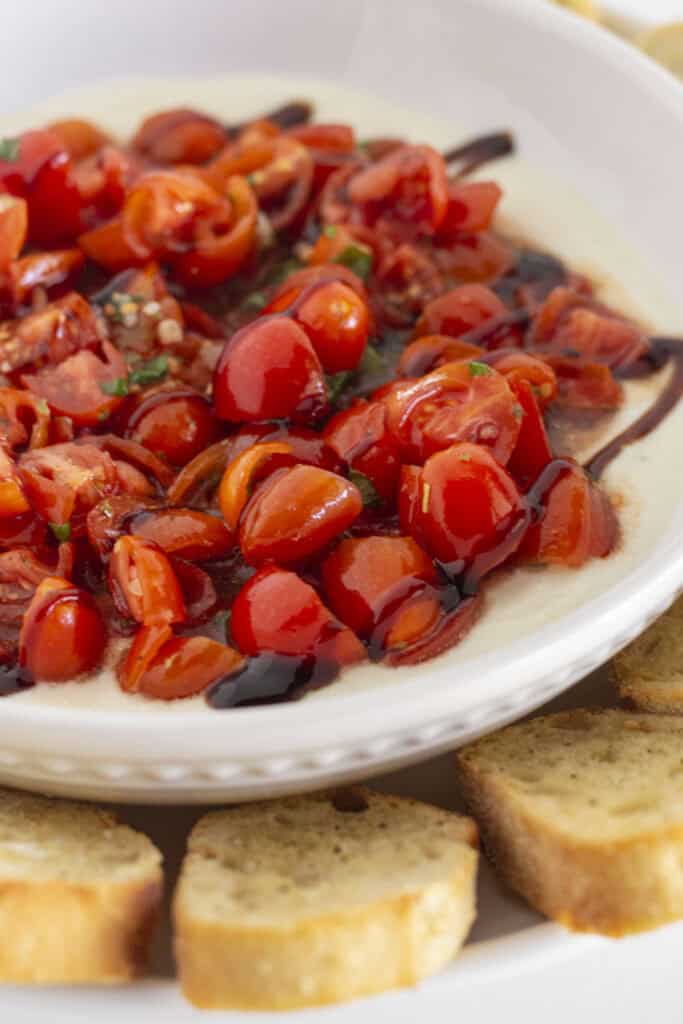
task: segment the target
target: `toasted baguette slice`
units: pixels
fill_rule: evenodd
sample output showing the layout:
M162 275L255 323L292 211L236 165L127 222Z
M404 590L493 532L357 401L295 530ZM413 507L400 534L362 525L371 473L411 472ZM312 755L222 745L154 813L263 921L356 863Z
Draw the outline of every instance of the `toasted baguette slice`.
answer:
M285 1009L336 1002L416 982L444 966L458 952L474 919L477 833L472 820L420 803L355 789L338 794L322 794L249 805L206 815L194 828L174 900L177 960L183 992L194 1005L205 1008Z
M12 983L115 983L128 981L144 967L161 895L162 878L160 853L145 836L118 824L111 814L90 806L0 789L0 981Z
M474 743L456 755L462 792L481 829L484 846L505 881L540 912L570 928L616 936L648 929L683 916L683 719L667 716L639 715L616 710L579 710L552 715L514 726Z
M669 610L638 638L616 656L613 663L620 695L625 700L643 710L679 714L683 713L683 598L679 598Z

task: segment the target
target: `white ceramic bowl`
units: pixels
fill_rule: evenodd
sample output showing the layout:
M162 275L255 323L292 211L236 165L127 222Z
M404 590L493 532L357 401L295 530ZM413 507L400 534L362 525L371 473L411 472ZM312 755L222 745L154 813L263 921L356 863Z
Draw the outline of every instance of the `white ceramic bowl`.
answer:
M515 206L515 167L507 172L513 210L552 247L583 252L592 264L604 263L630 245L655 271L666 327L683 332L680 238L680 182L683 178L683 93L671 78L613 37L536 0L433 0L419 4L390 0L350 0L333 6L308 0L235 0L229 3L120 0L106 18L95 3L45 1L20 7L3 24L3 59L0 65L0 114L32 104L70 86L127 74L261 72L325 78L425 112L425 136L431 116L454 119L458 137L505 125L516 129L525 159L545 173L568 182L600 212L576 225L577 199L563 186L537 194L532 186ZM360 686L339 684L320 697L288 705L205 713L176 704L127 710L73 709L14 697L0 702L0 780L48 791L120 800L182 802L250 798L365 776L458 744L529 711L602 663L667 607L683 583L683 490L678 414L630 460L630 477L608 480L628 492L640 540L594 576L590 596L575 587L573 574L548 577L547 616L523 617L517 638L497 639L496 599L487 610L488 632L435 662ZM162 103L194 96L191 81L158 91ZM619 265L630 292L639 290L638 263L623 258ZM645 476L657 464L662 488L638 487L641 463ZM226 112L240 109L240 99L226 86ZM51 104L66 113L67 100Z

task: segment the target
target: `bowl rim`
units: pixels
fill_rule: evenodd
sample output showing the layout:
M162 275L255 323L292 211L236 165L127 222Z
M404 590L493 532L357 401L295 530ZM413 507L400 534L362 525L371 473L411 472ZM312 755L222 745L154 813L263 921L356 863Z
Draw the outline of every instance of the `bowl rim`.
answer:
M227 740L235 741L238 758L260 758L262 751L252 750L242 727L248 723L267 733L269 746L285 753L300 749L302 729L315 729L306 738L307 749L319 749L347 732L360 742L387 731L384 716L373 714L391 702L392 732L433 722L456 703L461 712L509 695L509 663L514 662L516 676L524 679L524 687L561 670L568 660L567 641L571 640L571 663L577 663L596 648L596 636L613 641L606 656L630 640L644 619L644 609L663 611L683 585L683 529L675 523L648 558L621 580L573 612L512 643L461 663L477 686L464 687L452 678L454 669L443 657L416 669L429 672L428 684L422 686L413 678L400 678L391 686L370 687L366 692L332 692L322 701L304 701L265 706L230 709L229 715L146 709L119 710L60 707L4 700L0 702L0 735L11 737L27 748L33 727L58 731L60 751L72 743L82 748L86 736L89 750L104 738L125 737L130 755L139 761L172 756L177 760L200 760L220 749L225 752ZM674 77L620 38L557 7L534 0L517 0L515 17L572 44L578 44L620 72L626 68L640 86L666 108L683 129L683 90ZM478 0L478 7L510 13L508 0ZM153 731L156 738L153 751L136 745ZM203 748L188 746L201 733Z

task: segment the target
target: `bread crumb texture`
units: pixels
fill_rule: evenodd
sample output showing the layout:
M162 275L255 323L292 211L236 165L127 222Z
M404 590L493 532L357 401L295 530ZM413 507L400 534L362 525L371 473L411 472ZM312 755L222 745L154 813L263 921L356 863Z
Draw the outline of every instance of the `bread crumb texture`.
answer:
M674 714L683 712L683 598L679 598L670 609L639 637L616 656L613 663L620 695L622 699L641 709Z

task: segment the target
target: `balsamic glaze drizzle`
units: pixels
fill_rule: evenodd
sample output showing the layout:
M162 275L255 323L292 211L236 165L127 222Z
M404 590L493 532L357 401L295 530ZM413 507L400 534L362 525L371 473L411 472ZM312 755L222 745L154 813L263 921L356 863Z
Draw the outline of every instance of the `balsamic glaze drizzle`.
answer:
M504 131L481 136L446 151L443 155L444 161L448 164L461 163L461 167L457 169L457 177L464 177L489 161L511 155L515 152L515 141L511 132Z

